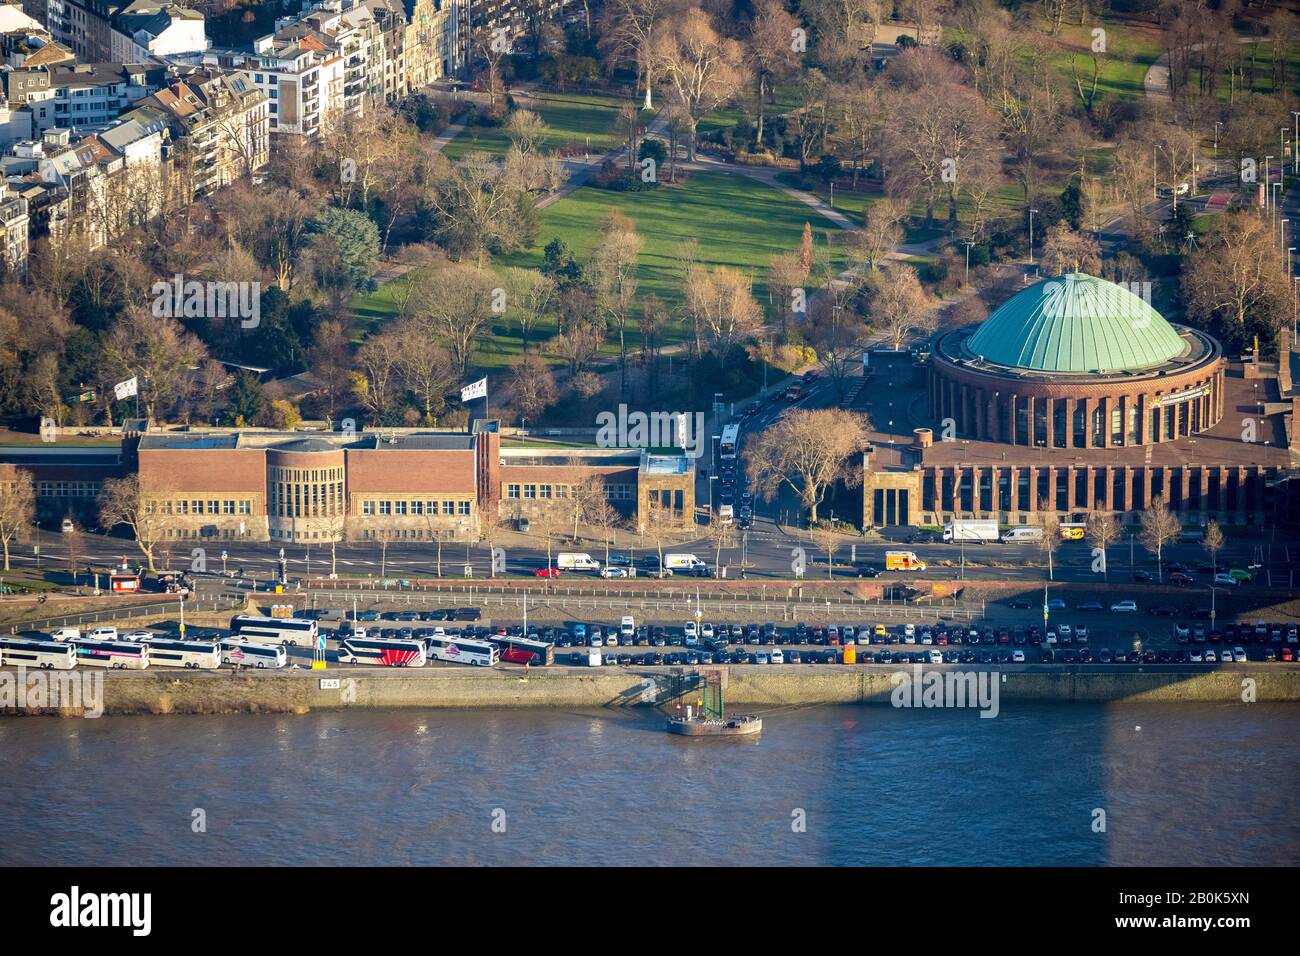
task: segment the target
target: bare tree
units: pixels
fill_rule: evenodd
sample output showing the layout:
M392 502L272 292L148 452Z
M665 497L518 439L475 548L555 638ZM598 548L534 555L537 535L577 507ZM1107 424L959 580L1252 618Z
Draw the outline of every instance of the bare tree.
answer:
M536 422L549 407L555 404L558 399L558 392L554 377L548 364L538 354L523 354L513 362L508 385L514 407L524 419Z
M639 516L639 530L651 539L657 550L659 561L658 578L664 577L663 556L664 544L681 536L686 530L684 516L669 504L665 504L653 491L647 500L645 513Z
M721 575L721 550L733 548L736 543L736 537L735 530L732 524L724 522L715 514L711 514L709 524L706 528L706 536L715 551L715 560L714 565L715 573Z
M1038 542L1038 546L1046 555L1048 562L1049 580L1054 580L1053 556L1061 544L1060 523L1054 504L1048 496L1039 499L1035 517L1037 526L1042 529L1042 534Z
M895 350L900 350L905 340L911 332L930 328L933 323L933 313L929 310L925 293L920 284L915 270L910 265L896 264L888 268L885 280L871 303L870 310L874 325L890 337Z
M866 416L838 409L794 410L748 441L744 456L757 493L766 501L773 500L783 485L791 489L809 511L811 522L817 521L817 508L827 491L839 481L849 485L861 480L861 462L859 457L866 446L869 423Z
M490 272L466 264L454 264L449 266L424 272L410 280L419 282L419 291L412 309L412 318L429 334L445 345L451 355L455 372L463 377L468 366L479 335L492 314L491 306L496 280Z
M31 472L25 469L12 469L9 474L0 479L0 543L3 547L3 567L6 572L10 570L10 543L32 526L35 520L35 492Z
M150 572L156 574L155 549L163 535L163 523L157 511L154 493L143 483L138 475L130 475L120 479L105 479L98 500L100 526L108 532L119 525L124 525L132 532L137 545L145 558Z
M1169 507L1168 496L1160 495L1140 515L1141 530L1138 537L1144 547L1157 557L1158 580L1162 582L1162 567L1163 549L1167 544L1176 541L1182 530L1181 523Z
M701 117L730 101L745 81L743 49L740 43L721 34L715 29L708 14L698 7L692 7L656 32L650 48L652 67L688 118L687 143L688 160L695 161L696 125Z
M1217 574L1217 555L1226 543L1224 534L1217 520L1211 518L1206 524L1202 546L1206 552L1210 554L1212 561L1213 573Z
M826 558L828 579L833 579L835 551L842 538L840 531L831 524L820 523L809 531L810 538L820 551L825 552Z
M1085 536L1094 549L1099 549L1101 553L1103 574L1108 581L1108 570L1107 551L1109 546L1118 539L1121 533L1120 525L1114 516L1107 512L1090 512L1086 521Z

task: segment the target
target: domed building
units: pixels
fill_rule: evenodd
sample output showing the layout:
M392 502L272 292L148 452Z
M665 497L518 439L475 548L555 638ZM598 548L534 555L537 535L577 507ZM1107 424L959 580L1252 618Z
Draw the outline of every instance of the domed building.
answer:
M1202 332L1170 324L1139 295L1115 283L1079 273L1037 282L1012 297L979 326L942 333L933 341L929 407L936 420L953 422L948 434L1035 447L1068 449L1147 445L1204 432L1220 419L1224 363L1218 343Z
M1062 521L1083 521L1090 511L1109 511L1130 522L1160 494L1191 524L1213 517L1225 523L1263 522L1290 493L1289 375L1284 385L1258 361L1230 364L1212 335L1168 321L1134 290L1090 275L1075 273L1036 281L1007 300L981 324L937 332L921 360L886 354L871 362L862 401L877 431L865 460L864 523L870 525L940 524L956 516L994 519L1011 524L1032 522L1041 506L1051 507Z

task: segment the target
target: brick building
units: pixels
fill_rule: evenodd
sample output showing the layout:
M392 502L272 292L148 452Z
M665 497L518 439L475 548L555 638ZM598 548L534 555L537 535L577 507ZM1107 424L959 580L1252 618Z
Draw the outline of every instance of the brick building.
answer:
M166 539L205 538L313 542L336 540L476 540L483 521L535 516L547 503L594 488L625 516L635 514L638 502L655 493L687 523L694 515L694 469L687 458L635 450L537 444L503 446L497 421L479 421L467 432L400 430L361 434L244 432L201 433L167 432L142 435L133 446L146 508L163 517Z
M876 436L864 459L864 523L868 525L938 524L957 516L1031 524L1044 502L1063 520L1082 520L1099 509L1132 523L1161 494L1187 523L1259 524L1298 520L1300 498L1290 480L1296 465L1290 401L1275 376L1261 375L1259 363L1228 363L1218 342L1201 331L1171 324L1132 291L1090 276L1076 274L1038 282L1015 295L978 326L940 331L931 341L927 361L897 356L874 363L867 389Z

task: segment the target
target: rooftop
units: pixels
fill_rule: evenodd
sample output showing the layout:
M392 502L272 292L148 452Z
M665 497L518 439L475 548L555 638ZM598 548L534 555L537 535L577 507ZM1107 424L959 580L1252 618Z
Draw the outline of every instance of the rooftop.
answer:
M978 327L965 344L972 356L993 365L1051 373L1100 373L1149 369L1168 362L1186 353L1189 343L1148 302L1125 287L1080 272L1036 282L1009 299Z

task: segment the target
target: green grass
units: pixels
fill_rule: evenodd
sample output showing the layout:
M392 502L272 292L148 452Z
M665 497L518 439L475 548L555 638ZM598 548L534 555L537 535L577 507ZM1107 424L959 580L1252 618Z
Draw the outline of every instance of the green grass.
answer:
M580 147L607 150L621 145L621 140L614 132L615 122L620 108L629 101L607 96L537 92L521 103L536 112L551 128L546 143L547 148ZM469 126L458 135L443 150L443 154L454 160L462 158L470 152L481 151L496 155L504 155L510 142L504 128ZM640 110L639 114L647 126L653 119L653 113Z
M718 172L694 173L685 184L638 193L621 193L585 186L544 210L538 242L533 248L498 259L493 268L519 267L538 268L542 263L544 247L555 237L563 239L580 262L587 262L611 207L634 220L643 241L639 264L636 315L645 296L653 292L672 310L682 303L676 256L690 238L699 241L698 262L710 266L723 265L742 270L753 279L754 293L761 304L767 304L766 268L772 255L799 248L805 222L811 222L817 246L824 246L827 231L836 236L842 231L805 205L764 184L742 176ZM475 358L476 365L488 369L508 365L522 350L518 330L503 320L491 325ZM394 315L393 292L400 278L353 302L353 311L369 330ZM685 340L688 331L683 322L673 322L663 336L664 345ZM531 332L531 342L544 341L556 333L555 322L541 324ZM640 348L641 338L634 318L627 329L629 348ZM617 356L617 340L612 334L603 353L608 357ZM845 266L837 250L833 258L837 271Z

